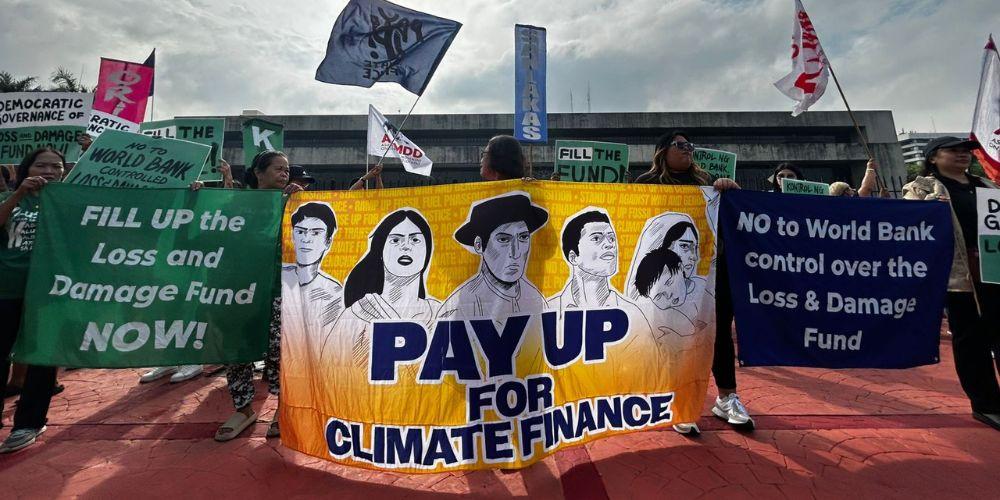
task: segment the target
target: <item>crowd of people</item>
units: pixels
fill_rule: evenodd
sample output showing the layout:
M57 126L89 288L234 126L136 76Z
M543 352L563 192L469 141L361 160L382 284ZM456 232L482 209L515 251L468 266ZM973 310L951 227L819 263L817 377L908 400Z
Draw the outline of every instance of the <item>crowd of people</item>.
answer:
M950 203L955 220L955 257L948 285L947 310L957 371L962 387L970 399L974 417L1000 431L1000 307L1000 285L982 283L976 266L978 262L975 187L998 188L988 180L968 173L972 150L978 146L974 141L944 136L930 142L924 151L924 173L903 188L904 199L937 200ZM53 395L62 390L55 367L38 366L16 367L11 375L10 354L19 331L26 282L38 219L39 194L50 182L60 182L68 171L64 156L53 148L44 148L27 155L13 173L3 168L4 182L0 182L0 333L0 380L6 384L5 398L19 395L11 431L0 447L0 453L14 452L30 445L46 430L46 417ZM718 391L711 413L735 426L753 429L753 419L737 392L733 302L725 258L719 258L716 279L716 333L712 371ZM677 130L663 136L656 145L650 169L631 182L646 184L713 186L718 192L741 188L733 179L714 179L693 160L695 146L688 134ZM233 178L231 167L223 161L219 168L223 175L219 188L279 190L288 195L307 188L316 181L301 166L291 165L289 157L279 150L258 153L240 181ZM253 408L255 364L226 366L225 374L235 413L217 428L216 441L230 441L258 420ZM496 135L482 150L480 175L485 182L525 178L528 171L526 157L516 138ZM271 394L280 395L279 371L281 323L280 262L275 262L275 282L267 353L262 353L263 377ZM876 161L869 161L864 178L856 190L842 181L831 185L831 196L888 196L878 177ZM181 382L202 374L204 366L157 367L139 377L140 384L170 376L170 382ZM781 193L782 179L807 180L802 169L792 163L780 163L769 178L774 192ZM383 187L380 165L351 183L350 190ZM673 429L692 436L700 432L696 422L680 422ZM277 415L267 430L268 438L281 435ZM725 243L718 241L718 256L725 254ZM202 189L202 183L196 182L191 189Z

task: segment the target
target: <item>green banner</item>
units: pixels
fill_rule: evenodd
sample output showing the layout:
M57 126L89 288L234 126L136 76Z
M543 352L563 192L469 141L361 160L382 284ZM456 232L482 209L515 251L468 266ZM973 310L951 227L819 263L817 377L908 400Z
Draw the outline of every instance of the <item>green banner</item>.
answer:
M1000 284L1000 189L977 188L977 211L979 220L978 224L981 282L986 283Z
M735 179L735 172L737 156L735 153L711 149L699 149L694 150L693 161L715 178L722 178Z
M786 194L822 195L830 195L830 185L825 183L808 181L803 181L786 178L781 180L782 192Z
M66 183L105 187L132 187L155 188L187 187L198 178L209 151L209 147L191 142L155 137L107 129L95 141L66 178Z
M283 150L283 125L259 119L254 118L243 123L243 138L244 166L248 168L251 164L254 157L262 151Z
M80 147L76 140L77 136L86 131L93 95L89 93L59 92L19 92L15 93L0 93L0 164L18 164L30 153L41 147L52 147L62 153L68 162L76 162L80 155Z
M623 144L589 141L555 141L554 172L559 176L560 180L578 182L594 182L623 183L627 181L629 162L628 146Z
M221 181L221 174L218 170L219 160L221 156L224 142L225 120L221 118L176 118L176 119L145 122L140 125L140 133L149 136L170 138L193 142L211 147L211 151L198 180L205 181Z
M22 326L13 357L19 362L52 366L105 368L247 362L260 359L266 348L277 266L277 245L282 205L279 192L251 190L164 190L101 188L54 183L42 190L40 217L26 293Z

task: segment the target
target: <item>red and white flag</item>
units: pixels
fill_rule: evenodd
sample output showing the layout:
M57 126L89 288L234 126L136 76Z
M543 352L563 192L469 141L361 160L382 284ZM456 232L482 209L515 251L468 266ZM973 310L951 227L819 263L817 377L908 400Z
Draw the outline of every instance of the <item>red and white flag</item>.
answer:
M791 116L797 116L805 111L823 95L826 89L829 75L828 63L815 30L800 0L795 0L795 11L792 44L792 56L793 68L789 74L774 84L782 93L797 102Z
M408 172L425 176L430 176L433 163L426 155L423 150L406 137L373 106L369 104L368 143L367 151L369 155L381 157L383 156L399 158L404 168Z
M974 151L989 178L996 182L1000 183L1000 57L991 35L984 50L980 84L970 137L980 143L982 148Z

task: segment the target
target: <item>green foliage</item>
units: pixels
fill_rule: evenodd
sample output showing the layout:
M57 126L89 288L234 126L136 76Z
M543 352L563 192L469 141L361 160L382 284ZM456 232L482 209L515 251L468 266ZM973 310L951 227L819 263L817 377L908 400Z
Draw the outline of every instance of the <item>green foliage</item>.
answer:
M42 90L36 84L38 78L32 77L18 78L9 73L4 71L0 71L0 92L16 92L35 91Z
M6 71L0 71L0 92L24 92L47 91L76 92L92 92L94 88L88 88L81 84L78 77L64 68L60 67L52 73L50 80L53 85L47 88L38 85L38 77L29 77L19 78Z

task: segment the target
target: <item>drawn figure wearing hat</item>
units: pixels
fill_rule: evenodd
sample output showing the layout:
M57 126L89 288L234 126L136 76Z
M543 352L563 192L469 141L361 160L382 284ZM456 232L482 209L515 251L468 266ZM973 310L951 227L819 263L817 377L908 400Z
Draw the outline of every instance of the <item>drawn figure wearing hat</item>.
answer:
M310 334L310 327L322 327L332 324L339 316L343 309L343 288L341 284L321 270L321 263L331 248L337 228L337 222L334 210L325 202L310 202L299 206L291 216L292 230L292 240L295 252L295 263L283 264L281 276L283 301L283 321L300 321L307 326L306 335Z
M532 203L528 194L523 192L513 192L478 202L471 207L467 220L454 234L455 239L469 250L481 256L481 264L478 272L453 292L439 310L438 318L501 318L520 313L540 313L545 307L545 299L534 284L524 278L529 256L532 234L548 222L548 214L545 209Z

